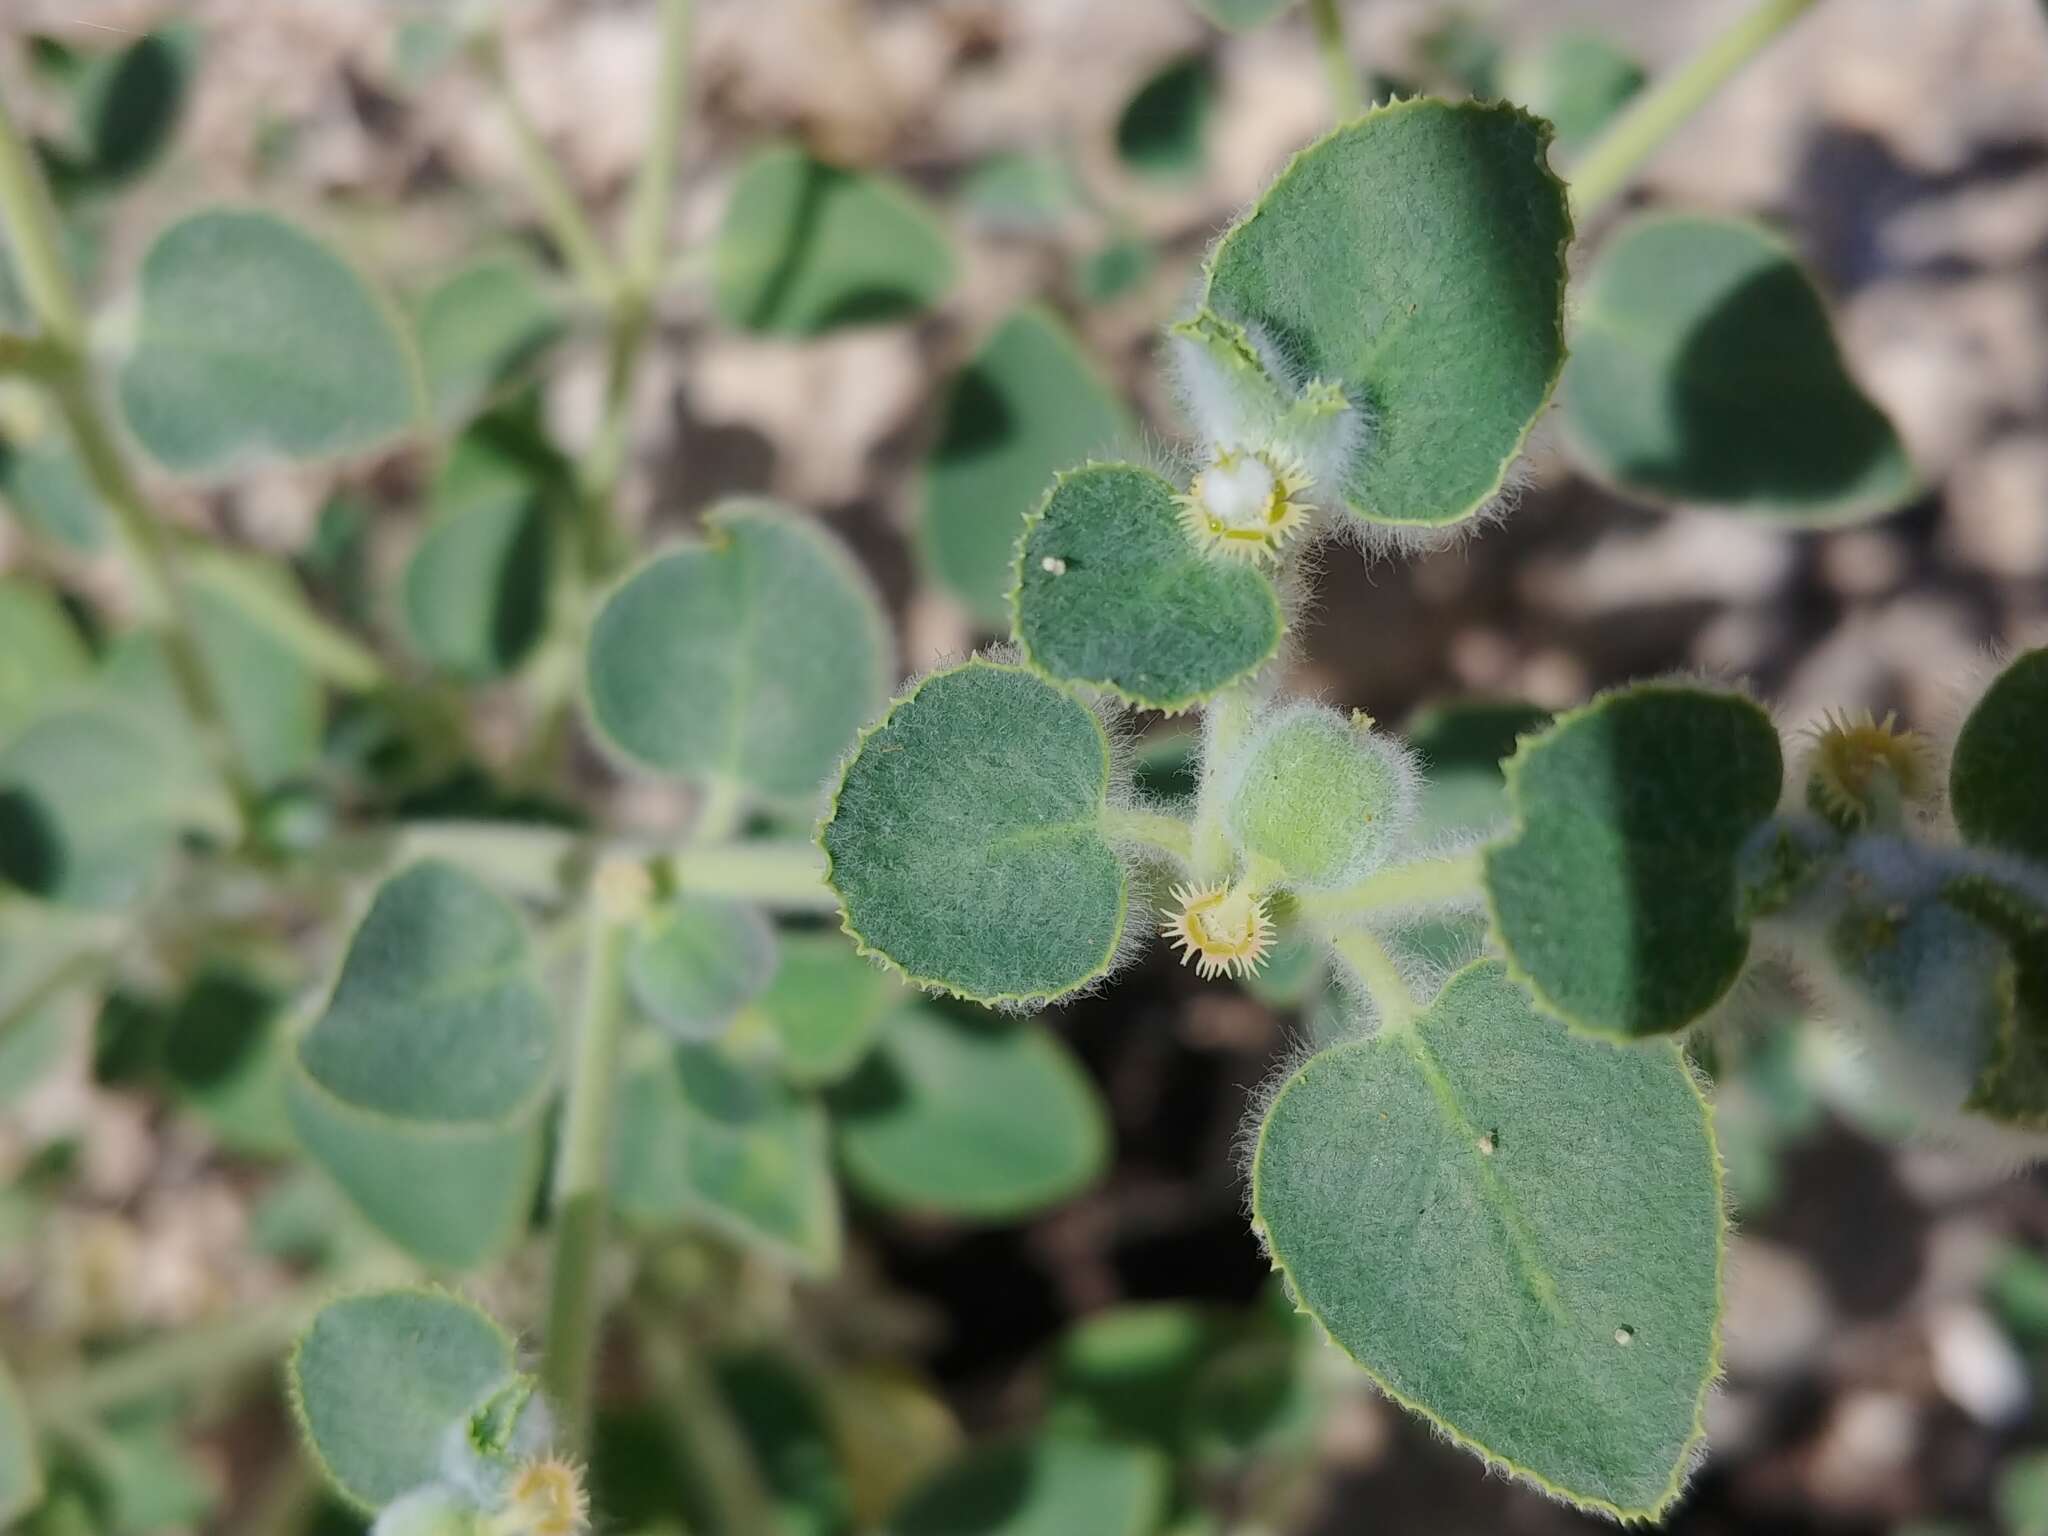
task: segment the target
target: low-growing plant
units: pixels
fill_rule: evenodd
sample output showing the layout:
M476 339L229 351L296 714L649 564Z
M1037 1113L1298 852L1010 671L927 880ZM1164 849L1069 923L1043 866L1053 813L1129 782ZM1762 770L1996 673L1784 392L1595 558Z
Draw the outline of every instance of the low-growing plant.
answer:
M763 499L719 503L690 537L638 560L616 512L633 378L666 296L691 7L662 0L656 127L615 254L505 94L562 278L510 245L395 300L320 233L252 208L202 209L155 237L116 327L86 312L71 249L107 192L158 156L196 41L181 31L49 71L78 101L77 142L31 142L0 117L0 206L6 220L0 486L58 580L79 549L118 548L138 594L132 626L20 578L0 581L0 1083L13 1094L47 1063L69 999L100 998L100 1044L241 1156L287 1168L260 1216L312 1279L246 1317L0 1382L0 1510L42 1532L125 1529L120 1505L173 1453L135 1404L280 1352L303 1442L337 1496L388 1536L560 1536L606 1528L950 1533L1199 1531L1202 1470L1307 1454L1320 1333L1389 1395L1496 1468L1623 1521L1661 1518L1702 1452L1702 1408L1717 1376L1728 1209L1708 1083L1686 1048L1761 965L1793 964L1943 1128L2017 1160L2048 1130L2048 651L2015 657L1982 692L1947 754L1893 719L1843 714L1792 745L1754 698L1692 677L1623 686L1557 716L1507 701L1453 702L1396 730L1278 688L1325 560L1436 549L1508 514L1529 435L1556 400L1573 462L1622 492L1810 524L1874 515L1915 493L1897 435L1844 369L1820 295L1781 240L1746 220L1655 212L1610 229L1575 280L1572 245L1668 130L1806 5L1768 0L1701 58L1647 91L1629 59L1582 37L1508 71L1585 146L1560 179L1547 120L1507 101L1403 96L1363 111L1334 4L1311 4L1341 115L1221 237L1164 348L1191 440L1132 452L1129 421L1048 309L1016 312L961 370L923 468L925 569L1007 639L901 689L885 610L859 563L818 519ZM1250 1220L1285 1289L1248 1312L1137 1305L1084 1321L1059 1347L1044 1431L961 1451L929 1391L850 1355L773 1348L791 1283L840 1269L846 1201L954 1220L1010 1221L1072 1197L1105 1166L1108 1120L1091 1080L1033 1011L1105 984L1156 936L1194 969L1305 1003L1311 1038L1274 1075L1242 1140ZM946 230L908 189L774 144L746 158L704 269L718 324L783 338L916 314L946 291L957 262ZM424 444L426 519L392 604L402 657L363 640L359 506L338 496L296 573L163 518L158 484ZM1146 82L1116 132L1135 173L1170 177L1199 162L1211 78L1197 57ZM575 705L615 771L688 785L689 822L673 835L607 829L566 754ZM576 331L596 323L607 342L607 410L580 458L548 439L533 384ZM520 683L531 732L498 782L477 772L460 686ZM976 176L969 203L1038 217L1067 195L1058 168L1012 161ZM1170 772L1132 748L1137 712L1201 715ZM116 124L106 81L140 70L172 107ZM502 80L495 33L413 52ZM534 1231L549 1254L543 1298L518 1279ZM1261 22L1285 5L1212 2L1219 23ZM466 1274L520 1334L438 1281Z

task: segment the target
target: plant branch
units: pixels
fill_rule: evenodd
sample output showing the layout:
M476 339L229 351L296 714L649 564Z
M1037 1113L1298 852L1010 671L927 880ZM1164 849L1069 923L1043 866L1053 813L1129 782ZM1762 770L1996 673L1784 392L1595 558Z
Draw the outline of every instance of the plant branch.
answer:
M787 911L836 911L839 899L824 881L824 860L813 844L790 841L753 841L688 847L668 860L668 873L675 890L742 899Z
M661 1401L663 1420L680 1445L686 1463L702 1472L714 1530L722 1536L753 1536L776 1529L776 1512L761 1475L757 1458L715 1382L693 1352L680 1324L643 1302L631 1309L641 1360Z
M1410 988L1391 955L1376 936L1363 930L1352 930L1336 936L1332 943L1339 956L1357 975L1374 1007L1383 1033L1411 1028L1420 1011Z
M688 77L694 6L693 0L660 0L660 64L647 153L637 177L626 239L627 281L644 294L651 295L662 279L663 250L677 170L679 145L688 97Z
M1578 161L1568 182L1573 217L1583 221L1618 194L1674 131L1711 98L1716 91L1816 2L1812 0L1758 0L1757 4L1670 75L1642 95L1616 119Z
M1327 77L1335 115L1341 121L1349 121L1363 110L1364 103L1358 71L1351 58L1338 0L1310 0L1309 13L1317 47Z
M0 206L25 289L43 332L34 372L58 406L90 483L112 512L142 584L145 604L159 620L166 658L183 707L211 760L235 798L245 828L257 795L227 725L225 710L197 639L197 630L176 563L171 539L150 508L97 395L87 366L85 314L60 251L57 215L41 173L5 105L0 100Z
M1328 893L1304 893L1297 897L1297 910L1306 921L1326 923L1365 913L1402 908L1475 902L1481 895L1483 878L1482 851L1475 847L1440 857L1419 860L1382 869L1352 887Z
M1254 711L1254 696L1247 685L1238 685L1218 693L1204 709L1201 777L1192 832L1192 867L1198 879L1209 882L1221 880L1230 872L1231 852L1223 821L1224 811L1219 774L1220 765L1233 756L1249 729Z
M601 1310L597 1271L605 1236L611 1134L623 1022L623 964L632 918L644 905L651 887L643 867L617 860L599 869L590 901L582 998L556 1165L553 1198L553 1240L542 1381L561 1414L570 1446L581 1449L588 1434Z
M1141 843L1165 853L1183 862L1192 862L1194 847L1194 831L1187 821L1169 814L1112 806L1105 813L1102 825L1105 835L1112 839Z

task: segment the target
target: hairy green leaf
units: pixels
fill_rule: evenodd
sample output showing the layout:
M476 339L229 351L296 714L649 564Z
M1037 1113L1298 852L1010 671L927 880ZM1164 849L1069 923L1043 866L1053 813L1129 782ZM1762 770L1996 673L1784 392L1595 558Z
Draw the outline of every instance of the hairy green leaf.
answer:
M720 317L733 326L758 333L807 336L846 326L897 321L937 302L953 284L956 262L944 230L919 198L892 179L844 170L813 159L798 147L780 146L759 150L742 167L713 250L713 299Z
M1501 491L1510 466L1551 393L1564 358L1562 311L1570 226L1562 185L1546 166L1548 126L1510 106L1417 99L1380 106L1300 153L1251 212L1226 234L1211 257L1202 303L1246 330L1298 378L1273 381L1297 389L1314 378L1336 383L1369 426L1341 483L1352 512L1371 523L1422 528L1456 523L1476 513Z
M698 1222L811 1275L827 1275L839 1265L841 1220L823 1113L818 1106L780 1081L773 1073L706 1046L682 1046L653 1052L630 1069L621 1085L612 1178L615 1203L626 1220L648 1228Z
M1128 413L1055 314L1035 303L1010 314L948 386L936 440L924 467L920 545L932 574L967 605L975 621L988 628L1007 628L1017 542L1028 518L1057 472L1093 454L1113 450L1131 432Z
M217 471L251 457L315 459L372 448L408 430L421 416L422 389L417 362L391 307L357 271L325 244L280 218L262 212L216 209L189 216L158 237L142 263L137 341L120 374L119 397L130 428L165 467L187 473Z
M2048 759L2048 647L2025 652L2008 664L1973 707L1957 740L1950 768L1949 796L1958 827L1967 840L2048 863L2048 807L2040 791L2040 774Z
M849 552L813 520L767 502L730 502L708 515L705 541L658 556L638 568L609 598L593 625L586 673L590 707L597 724L622 753L642 766L685 777L733 782L786 802L810 796L884 697L891 646L879 601Z
M556 1042L551 1002L538 978L522 923L508 902L450 863L424 860L384 882L354 937L327 1008L301 1041L286 1091L291 1120L307 1148L377 1226L424 1259L454 1268L474 1264L508 1239L525 1210L535 1172L536 1120L553 1076Z
M1776 235L1748 221L1683 214L1652 214L1634 221L1610 237L1577 299L1572 355L1560 392L1567 440L1591 472L1631 496L1720 506L1801 523L1841 523L1881 515L1916 495L1918 479L1890 422L1859 388L1844 366L1824 303L1793 251Z
M451 1294L421 1289L393 1289L345 1297L323 1307L301 1336L287 1364L291 1394L306 1441L335 1488L353 1504L371 1512L438 1476L447 1440L464 1418L515 1373L514 1340L491 1317Z
M1496 961L1462 970L1415 1024L1322 1051L1297 1071L1270 1106L1259 1135L1252 1172L1254 1219L1299 1301L1389 1394L1477 1452L1575 1503L1626 1518L1655 1519L1676 1497L1701 1434L1700 1411L1715 1371L1724 1221L1718 1164L1704 1104L1675 1045L1615 1046L1576 1035L1539 1013Z
M1170 1471L1164 1458L1150 1449L1048 1434L1035 1439L973 1448L912 1492L886 1523L886 1536L1076 1536L1149 1536L1166 1517Z
M1020 666L977 659L925 678L864 735L838 786L820 836L848 931L915 982L982 1002L1046 1002L1105 975L1114 958L1127 915L1126 875L1102 833L1110 766L1108 738L1100 721L1085 705Z
M1738 915L1736 860L1743 841L1776 808L1784 769L1776 730L1762 708L1740 696L1677 684L1644 684L1610 693L1523 742L1505 771L1517 823L1485 856L1485 881L1497 935L1515 969L1543 1003L1581 1031L1632 1038L1679 1029L1714 1005L1734 983L1748 955L1749 935Z
M891 1016L879 1046L857 1073L834 1091L830 1101L840 1156L852 1187L878 1204L918 1212L993 1220L1020 1217L1072 1197L1100 1175L1110 1153L1107 1115L1088 1078L1055 1036L1036 1022L962 1017L928 1005L912 1005Z
M678 1040L702 1040L717 1037L770 982L777 970L777 947L773 925L759 909L739 903L683 895L654 908L635 927L626 956L626 973L633 995L652 1020Z
M779 959L773 980L753 1005L767 1019L780 1046L782 1073L794 1084L809 1086L835 1082L854 1069L872 1046L885 1017L903 1000L903 989L895 979L858 954L844 935L836 933L784 933L778 940Z
M1059 476L1043 504L1028 520L1018 549L1013 598L1014 632L1031 664L1057 680L1103 687L1132 704L1171 711L1183 709L1256 672L1276 653L1285 625L1273 580L1253 563L1206 551L1187 533L1173 485L1149 469L1129 464L1092 464Z

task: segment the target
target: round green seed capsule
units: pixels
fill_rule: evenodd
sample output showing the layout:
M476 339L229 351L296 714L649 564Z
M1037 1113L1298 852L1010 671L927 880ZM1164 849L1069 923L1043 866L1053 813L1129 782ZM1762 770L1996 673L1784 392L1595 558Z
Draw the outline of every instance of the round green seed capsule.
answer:
M1242 854L1278 865L1287 883L1317 889L1335 889L1359 880L1384 861L1406 829L1413 810L1412 772L1399 745L1372 732L1370 721L1305 703L1280 710L1256 728L1233 763L1225 765L1226 823L1232 842Z

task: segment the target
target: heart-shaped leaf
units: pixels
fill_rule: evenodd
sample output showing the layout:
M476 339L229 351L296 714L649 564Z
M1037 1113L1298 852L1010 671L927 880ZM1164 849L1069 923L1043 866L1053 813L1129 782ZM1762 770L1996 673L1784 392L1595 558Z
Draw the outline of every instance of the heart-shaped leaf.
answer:
M1093 464L1060 476L1040 509L1027 522L1017 557L1013 606L1015 635L1030 662L1054 679L1106 688L1128 703L1170 711L1184 709L1255 672L1276 654L1285 625L1273 580L1255 564L1203 549L1184 528L1179 498L1171 483L1149 469L1129 464Z
M777 969L777 946L772 924L758 908L715 899L681 896L654 909L636 926L626 954L626 975L635 998L654 1022L680 1041L716 1038L769 983Z
M1970 712L1958 738L1951 763L1949 793L1958 828L1967 840L2048 863L2048 805L2040 791L2040 774L2048 759L2048 647L2017 656L1998 676Z
M836 790L820 836L848 931L916 983L982 1002L1042 1003L1083 987L1108 972L1123 931L1127 906L1126 876L1101 828L1110 778L1109 742L1102 723L1084 704L1022 667L978 658L925 678L864 735Z
M1033 304L1007 318L949 385L937 436L925 466L920 530L923 553L934 575L967 605L976 622L990 629L1007 627L1018 537L1057 472L1094 454L1110 452L1130 433L1129 415L1060 320L1044 306Z
M612 1178L615 1203L626 1220L648 1228L699 1222L812 1275L828 1274L838 1266L841 1242L841 1219L824 1114L812 1100L794 1091L772 1073L705 1045L646 1050L622 1081Z
M917 1212L993 1220L1020 1217L1071 1197L1100 1174L1110 1149L1107 1116L1089 1080L1056 1038L1036 1022L960 1017L927 1005L912 1005L889 1018L882 1042L859 1072L833 1092L831 1104L840 1157L853 1188L878 1204Z
M1485 878L1496 933L1512 964L1545 1006L1585 1032L1621 1038L1680 1029L1716 1003L1734 983L1748 955L1749 935L1738 915L1736 858L1746 837L1774 810L1782 789L1783 767L1778 735L1765 711L1741 696L1676 684L1648 684L1617 691L1562 717L1538 737L1525 738L1505 771L1517 825L1485 852Z
M1536 1010L1496 961L1462 970L1414 1024L1321 1051L1294 1074L1267 1110L1252 1164L1254 1219L1299 1301L1396 1401L1425 1415L1465 1446L1575 1503L1627 1519L1654 1519L1675 1499L1701 1435L1700 1410L1715 1372L1724 1222L1718 1164L1704 1103L1675 1045L1616 1046L1578 1036Z
M954 282L956 263L944 230L917 196L892 179L844 170L813 159L798 147L776 146L756 152L741 169L713 253L713 300L725 322L748 331L794 336L813 335L841 327L899 320L938 301Z
M349 1502L372 1512L418 1486L437 1480L451 1431L496 1388L514 1376L515 1358L513 1338L485 1313L449 1294L423 1289L393 1289L345 1297L323 1307L301 1336L287 1364L291 1395L305 1439L333 1485Z
M1416 99L1380 106L1298 154L1257 205L1224 236L1210 259L1202 305L1247 332L1302 377L1279 382L1294 388L1316 378L1337 384L1370 425L1340 487L1354 514L1372 523L1428 529L1462 521L1494 499L1556 381L1563 359L1564 253L1572 233L1562 185L1546 165L1549 127L1510 105Z
M428 1263L457 1268L477 1263L510 1238L526 1213L538 1164L538 1118L553 1077L556 1043L552 1005L536 973L522 923L509 903L453 864L429 859L385 881L353 939L327 1009L301 1041L286 1090L293 1126L309 1151L376 1226Z
M813 520L767 502L733 502L708 515L705 542L657 556L634 572L609 598L592 628L587 677L591 714L618 749L641 766L699 780L726 780L786 801L810 797L885 695L891 645L878 598L848 551Z
M886 1523L886 1536L1070 1536L1085 1531L1091 1536L1149 1536L1166 1517L1171 1475L1166 1459L1149 1448L1048 1434L1031 1440L973 1448L914 1490Z
M137 341L121 372L119 394L128 423L141 442L167 469L208 473L253 456L314 459L371 448L409 429L423 414L423 388L414 352L390 305L334 250L283 219L255 211L211 210L188 217L159 236L142 263Z
M1916 475L1890 422L1862 393L1844 366L1823 301L1793 252L1779 237L1746 220L1657 213L1638 219L1612 235L1578 297L1572 355L1559 393L1569 442L1591 472L1630 495L1730 508L1800 523L1835 523L1866 519L1894 509L1917 493Z

